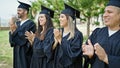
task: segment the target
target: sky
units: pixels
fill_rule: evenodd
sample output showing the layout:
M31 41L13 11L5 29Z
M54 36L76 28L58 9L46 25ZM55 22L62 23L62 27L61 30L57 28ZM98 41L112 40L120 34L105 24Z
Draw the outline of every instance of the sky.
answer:
M5 27L9 25L8 23L10 18L13 16L11 15L16 15L17 13L17 8L19 4L17 0L0 0L0 25L1 27ZM36 1L34 0L27 0L30 1ZM19 0L22 1L26 1L24 0Z
M17 14L17 6L20 4L16 1L18 0L0 0L0 10L1 8L0 13L0 18L4 19L8 19L9 18L13 15Z
M4 19L8 19L9 18L13 15L17 14L17 8L19 4L17 1L18 0L0 0L0 18ZM28 0L31 1L35 1L33 0ZM23 1L24 1L25 0L23 0Z

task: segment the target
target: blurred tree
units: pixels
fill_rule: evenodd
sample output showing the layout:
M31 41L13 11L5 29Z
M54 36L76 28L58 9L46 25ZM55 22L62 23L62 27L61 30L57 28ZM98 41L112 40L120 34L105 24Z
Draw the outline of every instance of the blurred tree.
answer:
M55 11L54 20L55 23L59 24L58 17L59 19L59 15L62 9L63 11L64 7L64 2L73 7L74 8L78 9L81 13L80 18L81 22L83 19L86 23L87 21L87 38L89 36L90 32L90 27L91 21L90 21L92 17L93 19L93 16L96 20L94 24L98 24L99 26L99 24L98 20L101 14L101 17L104 12L104 9L106 5L107 1L110 1L108 0L38 0L32 3L31 13L31 17L33 20L36 15L39 10L40 12L40 5L43 5L54 10ZM56 26L59 27L59 26L60 25Z
M81 11L81 13L85 18L87 22L87 38L90 34L90 27L91 21L90 21L92 17L97 17L97 22L98 24L98 19L99 15L103 14L105 6L108 0L79 0L80 7Z
M65 3L61 0L38 0L33 2L32 1L31 14L30 12L31 15L30 16L33 20L35 18L37 13L38 13L39 10L40 12L41 7L39 6L43 5L55 11L54 16L54 20L53 18L54 24L57 24L56 27L59 27L59 23L58 18L59 20L59 15L61 11L63 8L64 4L62 3Z

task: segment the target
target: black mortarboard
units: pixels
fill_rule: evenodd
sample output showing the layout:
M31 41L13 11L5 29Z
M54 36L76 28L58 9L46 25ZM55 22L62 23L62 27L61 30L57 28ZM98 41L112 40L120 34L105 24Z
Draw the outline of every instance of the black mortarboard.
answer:
M53 18L54 16L54 11L46 7L41 5L41 10L40 14L46 14Z
M79 18L80 16L80 12L77 10L68 5L64 3L65 7L65 9L60 13L65 14L66 14L70 15L73 19L73 21L76 17Z
M109 6L115 6L120 8L120 0L110 0L108 4L106 5Z
M18 8L22 8L27 10L28 12L30 7L31 7L30 4L28 4L23 2L17 1L21 4L18 6Z

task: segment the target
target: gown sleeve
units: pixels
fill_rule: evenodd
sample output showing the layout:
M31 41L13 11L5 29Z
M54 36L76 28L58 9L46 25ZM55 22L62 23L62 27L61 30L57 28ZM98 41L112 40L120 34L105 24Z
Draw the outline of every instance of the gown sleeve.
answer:
M111 68L120 68L120 55L115 56L111 55L108 55L108 64L109 62L108 67ZM119 44L120 46L120 43Z
M36 27L35 23L30 21L29 25L28 23L26 27L26 25L23 25L23 27L18 27L14 33L13 34L15 40L14 41L16 44L21 46L26 44L27 40L28 41L25 37L25 32L28 31L32 31L34 33L36 31ZM27 45L28 47L30 46L28 45ZM26 21L25 23L27 23Z
M9 42L11 47L14 47L15 43L13 41L11 32L9 32Z
M61 56L61 62L64 66L68 66L77 60L77 57L81 58L78 56L82 56L82 52L81 45L82 47L83 38L82 33L78 31L76 31L74 38L68 40L65 38L63 38L60 46L61 48L60 47L61 51L59 52L63 52Z
M48 62L52 59L53 59L52 55L53 56L52 46L54 42L54 39L53 28L52 28L48 30L46 35L45 38L43 46L44 46L43 49L44 47L44 52L47 58L47 62Z

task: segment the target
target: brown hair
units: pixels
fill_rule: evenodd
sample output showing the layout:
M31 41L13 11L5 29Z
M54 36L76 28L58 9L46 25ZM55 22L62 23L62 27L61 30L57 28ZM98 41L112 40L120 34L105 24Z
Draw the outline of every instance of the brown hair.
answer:
M40 21L39 23L39 17L38 20L38 28L36 34L36 35L40 40L44 40L46 32L52 27L53 27L53 23L51 17L50 16L45 14L46 19L45 28L43 32L42 31L43 29L41 25L39 25ZM42 32L42 33L41 34L41 32Z

